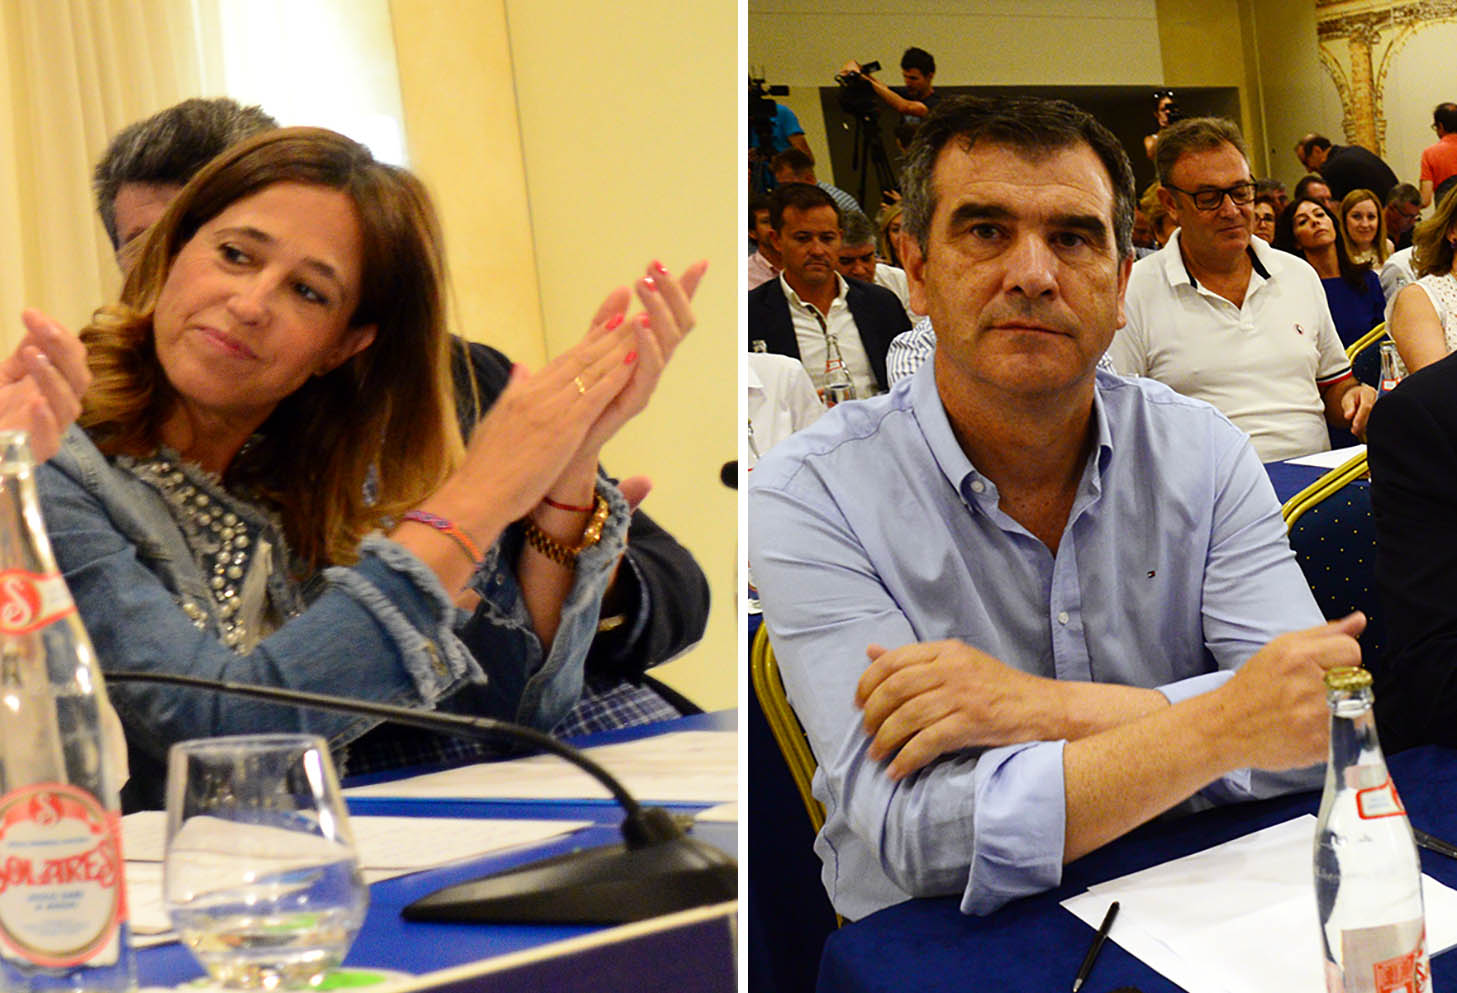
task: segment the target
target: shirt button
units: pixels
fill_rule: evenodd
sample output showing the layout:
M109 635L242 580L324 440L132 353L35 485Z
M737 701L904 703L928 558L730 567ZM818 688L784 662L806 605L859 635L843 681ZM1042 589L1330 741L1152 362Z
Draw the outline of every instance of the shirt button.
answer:
M1058 624L1065 625L1069 623L1069 614L1065 611L1060 611L1057 616Z
M979 494L985 491L985 485L980 481L973 481L970 486L972 491Z

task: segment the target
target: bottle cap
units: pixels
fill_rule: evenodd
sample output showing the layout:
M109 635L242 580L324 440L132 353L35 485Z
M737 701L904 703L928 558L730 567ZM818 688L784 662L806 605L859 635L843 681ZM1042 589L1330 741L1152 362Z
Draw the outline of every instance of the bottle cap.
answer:
M1372 685L1372 676L1369 670L1358 667L1337 667L1327 671L1324 676L1324 682L1328 689L1340 691L1356 691L1368 688Z

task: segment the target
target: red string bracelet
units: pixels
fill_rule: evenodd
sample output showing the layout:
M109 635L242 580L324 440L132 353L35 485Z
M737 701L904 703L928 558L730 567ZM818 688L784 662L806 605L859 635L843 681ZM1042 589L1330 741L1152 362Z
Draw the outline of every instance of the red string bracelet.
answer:
M562 503L554 500L547 495L542 501L549 506L561 510L570 512L587 513L595 510L595 504L586 506L576 506Z

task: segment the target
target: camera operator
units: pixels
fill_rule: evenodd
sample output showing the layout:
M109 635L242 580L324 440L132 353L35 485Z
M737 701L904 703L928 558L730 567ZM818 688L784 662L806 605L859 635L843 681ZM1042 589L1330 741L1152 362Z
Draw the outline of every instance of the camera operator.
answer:
M749 148L752 153L757 153L766 161L776 154L792 147L804 152L813 161L814 157L797 117L785 104L769 97L789 94L786 86L767 86L764 79L750 76L748 92L749 124Z
M904 87L891 87L875 78L871 71L865 71L860 64L851 60L841 70L841 75L856 75L867 81L873 88L877 96L900 115L902 122L916 124L934 108L940 97L934 90L932 83L935 73L935 60L929 52L917 47L909 47L903 54L900 64L904 83Z

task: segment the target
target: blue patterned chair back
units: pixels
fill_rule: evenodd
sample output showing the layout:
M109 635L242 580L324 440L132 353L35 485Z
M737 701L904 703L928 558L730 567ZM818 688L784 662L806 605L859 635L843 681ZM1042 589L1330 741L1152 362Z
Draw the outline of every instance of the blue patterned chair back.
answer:
M1358 609L1365 613L1369 622L1360 639L1364 667L1376 671L1384 642L1384 618L1377 599L1374 571L1375 535L1371 512L1370 482L1366 479L1343 480L1300 509L1293 518L1287 513L1290 542L1324 617L1334 620Z

